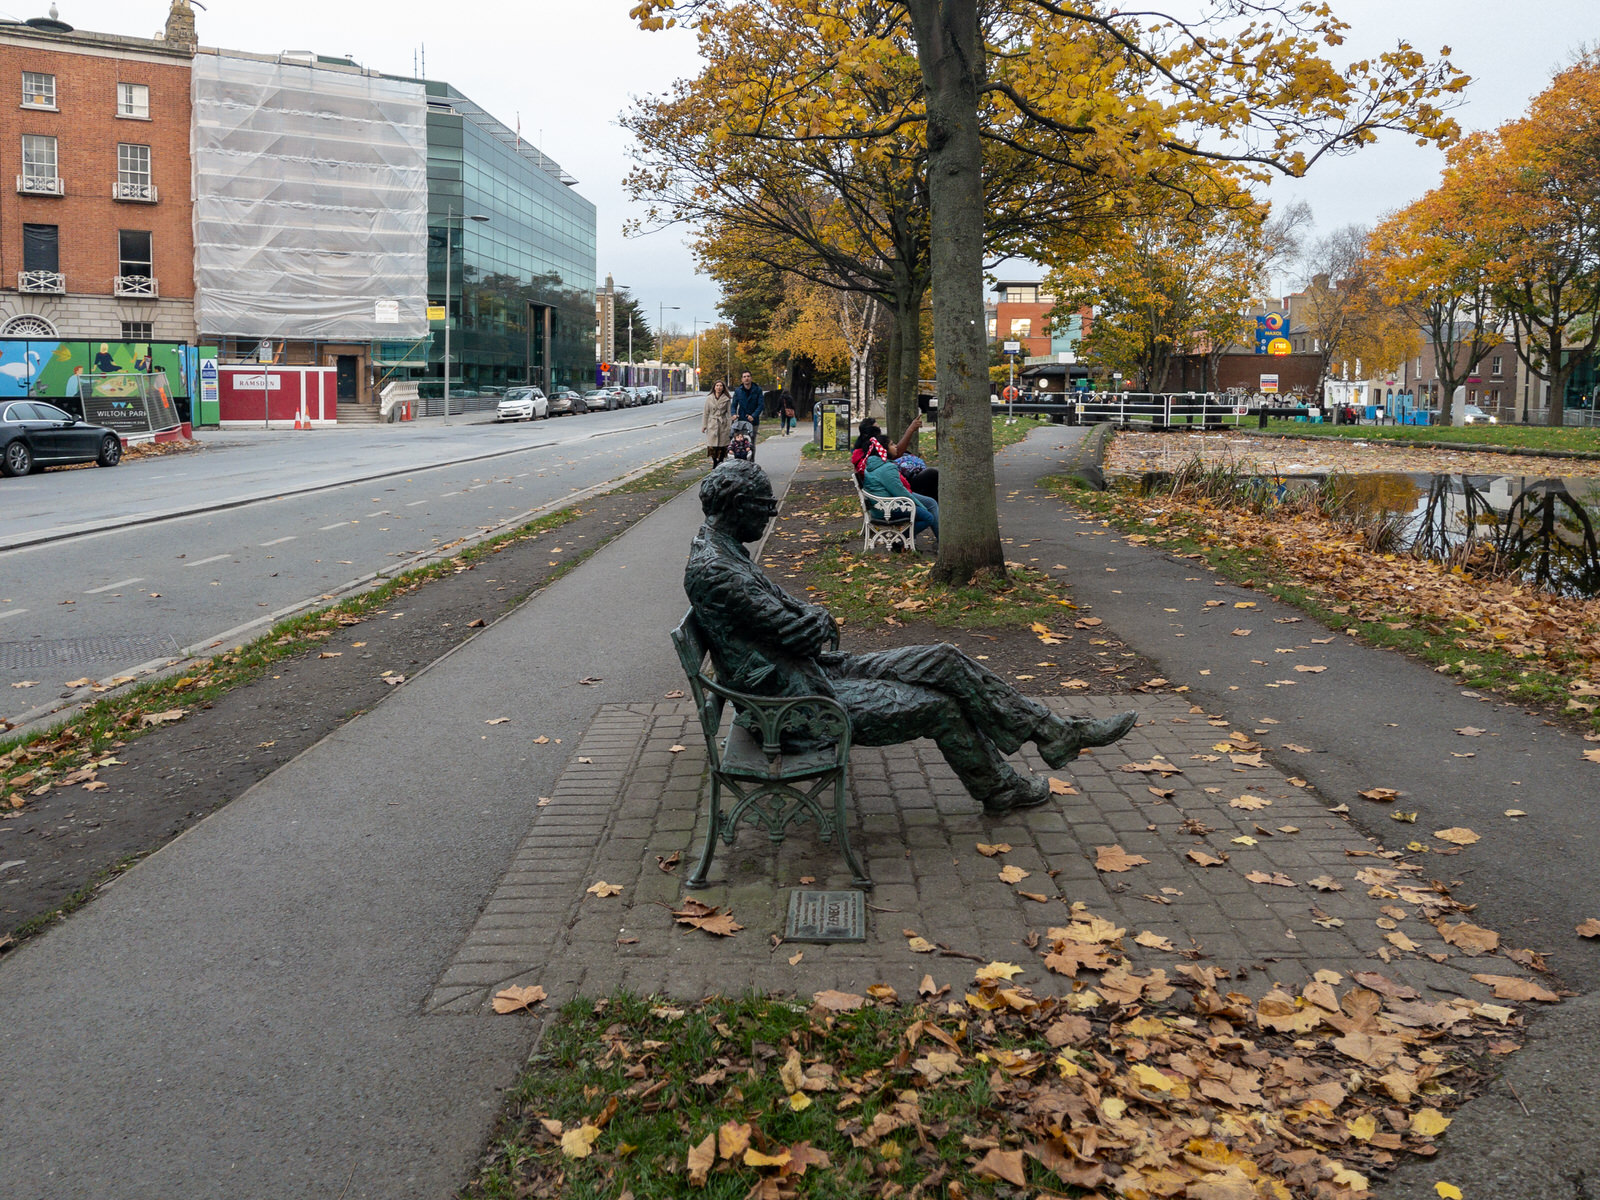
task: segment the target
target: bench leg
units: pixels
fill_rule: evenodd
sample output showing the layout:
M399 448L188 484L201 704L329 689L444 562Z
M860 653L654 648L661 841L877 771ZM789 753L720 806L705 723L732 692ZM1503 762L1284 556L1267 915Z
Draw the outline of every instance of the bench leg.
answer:
M861 863L850 841L846 800L846 778L842 771L835 782L835 817L834 822L840 846L847 864L852 872L854 885L865 890L872 890L874 885Z
M703 850L694 869L685 882L686 887L692 889L701 889L707 886L707 878L721 824L720 803L720 781L713 771L711 779L711 790L709 822Z

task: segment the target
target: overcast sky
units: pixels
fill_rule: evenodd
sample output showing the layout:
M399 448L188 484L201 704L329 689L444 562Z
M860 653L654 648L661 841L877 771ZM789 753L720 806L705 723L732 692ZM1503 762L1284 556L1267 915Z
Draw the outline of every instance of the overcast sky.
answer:
M664 314L668 326L716 320L717 286L694 272L683 231L676 229L624 240L621 226L635 214L622 189L631 138L616 123L631 97L664 91L675 78L696 71L694 38L685 31L642 34L627 20L628 0L279 0L209 0L209 10L197 12L200 40L205 45L267 53L288 49L347 55L370 68L410 75L426 49L426 76L449 81L511 127L520 115L522 132L579 180L578 191L598 206L598 273L630 286L655 323L658 303L680 307ZM1475 79L1457 119L1467 128L1488 128L1516 115L1581 42L1600 40L1600 0L1526 0L1512 5L1486 0L1332 0L1335 11L1353 26L1346 48L1351 57L1377 53L1404 38L1431 55L1448 44L1454 62ZM1319 163L1307 179L1277 185L1273 198L1303 198L1313 205L1319 234L1353 222L1367 224L1424 192L1436 180L1443 156L1390 137L1350 158ZM170 0L57 0L62 20L84 29L149 37L163 26ZM20 18L43 15L51 0L0 0L0 14Z

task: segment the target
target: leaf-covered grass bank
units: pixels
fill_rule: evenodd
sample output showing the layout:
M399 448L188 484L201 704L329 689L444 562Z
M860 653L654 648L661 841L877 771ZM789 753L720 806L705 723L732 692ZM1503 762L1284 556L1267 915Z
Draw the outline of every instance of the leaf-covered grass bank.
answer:
M1328 506L1326 490L1284 504L1271 501L1271 490L1225 487L1227 470L1211 468L1192 472L1190 485L1143 494L1130 482L1100 494L1051 479L1047 485L1087 513L1103 518L1134 542L1201 559L1227 577L1270 594L1367 643L1408 653L1469 684L1520 701L1547 705L1600 730L1600 601L1552 596L1512 579L1479 577L1457 565L1442 564L1391 547L1385 520L1362 518Z

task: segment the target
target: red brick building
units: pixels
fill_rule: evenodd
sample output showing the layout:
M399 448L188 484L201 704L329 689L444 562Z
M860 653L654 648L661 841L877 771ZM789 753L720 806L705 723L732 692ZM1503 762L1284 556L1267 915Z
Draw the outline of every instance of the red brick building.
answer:
M1052 330L1049 315L1055 304L1055 297L1042 289L1037 282L1000 281L994 287L996 299L992 340L1002 343L1009 341L1021 341L1023 357L1045 357L1052 353Z
M53 18L0 24L0 111L10 112L0 142L0 336L119 341L186 341L195 340L190 170L190 74L195 43L193 15L186 0L173 0L164 38L152 39L79 31Z

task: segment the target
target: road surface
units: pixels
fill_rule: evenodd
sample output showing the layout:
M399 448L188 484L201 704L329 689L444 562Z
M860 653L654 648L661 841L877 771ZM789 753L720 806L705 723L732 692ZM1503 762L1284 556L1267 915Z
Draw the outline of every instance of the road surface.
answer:
M257 631L242 628L395 565L627 473L645 463L690 450L700 442L698 400L680 399L658 406L501 427L484 421L359 427L330 431L204 433L200 452L128 461L114 470L52 471L0 483L0 716L16 717L71 693L65 683L86 677L104 679L220 637L239 641Z

